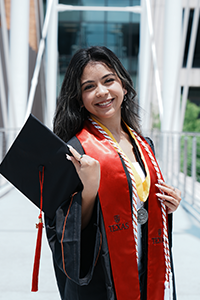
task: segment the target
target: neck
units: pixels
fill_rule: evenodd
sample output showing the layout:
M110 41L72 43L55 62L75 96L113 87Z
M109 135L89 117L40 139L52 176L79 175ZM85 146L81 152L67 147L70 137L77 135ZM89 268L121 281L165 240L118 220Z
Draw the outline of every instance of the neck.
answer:
M114 120L108 119L98 119L95 115L94 118L95 119L99 122L109 130L116 140L118 142L119 142L124 134L124 131L122 127L121 120L121 116L117 119L115 118Z

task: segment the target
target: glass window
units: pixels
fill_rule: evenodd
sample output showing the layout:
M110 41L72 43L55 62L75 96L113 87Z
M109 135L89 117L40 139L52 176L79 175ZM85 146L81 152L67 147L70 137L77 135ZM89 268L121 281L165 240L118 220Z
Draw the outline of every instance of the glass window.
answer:
M190 87L189 89L188 98L189 100L199 106L200 106L200 87Z
M58 43L59 61L59 65L60 73L66 72L65 71L67 66L72 55L78 50L80 43L80 24L78 23L67 23L61 22L59 23L58 32Z
M131 18L130 19L131 23L140 23L140 14L135 13L131 13Z
M139 42L139 23L135 24L132 23L128 24L124 24L108 23L106 29L106 46L109 48L119 57L122 62L124 66L128 71L133 73L137 73L138 69L138 64Z
M81 47L87 47L97 45L101 46L105 45L105 34L104 23L82 23L81 30Z
M89 22L103 22L104 20L105 13L102 11L83 11L82 14L82 20L86 22L88 21Z
M80 11L65 11L63 12L59 12L58 17L59 21L60 21L71 22L69 21L75 22L79 21L80 17L80 13L81 15Z
M74 5L81 5L81 0L59 0L59 4Z
M105 6L105 0L94 0L96 1L92 0L82 0L82 5L87 6Z
M106 20L109 22L124 23L128 23L130 20L130 13L126 12L107 12L107 16Z
M192 21L193 23L194 10L192 10L194 9L190 10L189 20L188 24L188 28L186 40L184 54L183 63L183 67L186 67L188 54L189 48L190 39L191 35Z
M123 7L132 5L130 3L130 0L122 0L124 1L120 0L107 0L107 6L121 6Z
M124 34L127 33L128 27L127 29L127 25L121 24L113 24L109 23L107 24L106 37L106 46L110 49L121 59L122 59L128 56L127 53L127 44L125 43Z
M131 0L132 4L131 2L131 5L136 6L140 6L141 4L141 0Z
M61 85L63 77L72 55L80 48L98 45L102 46L106 46L116 54L133 79L134 85L137 89L138 73L138 60L139 38L139 34L140 14L125 12L82 11L68 11L59 13L58 40L59 62L59 70L60 72L59 81ZM140 5L140 0L79 0L59 0L60 4L91 6L127 6Z
M198 30L197 35L195 49L193 63L193 68L200 68L200 16L199 18Z

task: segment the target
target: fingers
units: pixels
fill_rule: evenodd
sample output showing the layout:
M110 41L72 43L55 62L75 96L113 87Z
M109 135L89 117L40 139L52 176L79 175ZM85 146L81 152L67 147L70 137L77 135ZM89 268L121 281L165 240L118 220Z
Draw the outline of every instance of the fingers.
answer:
M88 186L90 185L92 179L96 180L99 184L100 176L100 165L98 161L91 157L87 155L86 154L82 155L71 146L68 145L70 151L73 156L66 154L66 158L71 161L74 165L79 176L83 184L83 185Z
M168 213L172 213L173 212L178 208L179 202L174 198L165 194L157 193L158 200L162 201L168 208Z
M81 161L83 157L83 155L82 155L72 147L73 146L68 145L70 151L72 155L73 156L71 156L67 154L66 155L66 159L71 160L74 165L77 171L80 169L81 165Z
M72 147L73 146L68 145L70 151L75 159L78 161L81 159L82 155L76 150Z
M163 201L164 203L168 208L168 213L171 213L175 211L178 207L180 203L181 199L181 191L178 189L173 187L162 181L159 181L159 184L156 184L160 191L160 193L157 193L158 200Z

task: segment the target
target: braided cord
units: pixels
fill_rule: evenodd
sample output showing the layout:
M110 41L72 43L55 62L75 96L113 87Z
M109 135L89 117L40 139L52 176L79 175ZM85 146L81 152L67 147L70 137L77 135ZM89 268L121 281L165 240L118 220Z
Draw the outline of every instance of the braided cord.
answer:
M169 277L171 273L170 250L169 252L169 248L168 234L167 225L167 214L166 207L162 201L161 204L161 208L163 224L163 242L164 250L165 262L166 270L165 277L167 282L169 282ZM160 178L161 180L161 175L160 170L158 166L157 162L149 149L142 139L138 136L136 132L135 132L130 128L131 131L140 143L142 144L151 160L152 163L156 172L158 181Z
M138 250L137 225L138 227L137 220L137 194L136 185L134 177L133 172L126 156L123 152L118 146L107 133L99 124L92 119L89 119L90 121L93 125L110 143L118 153L119 153L123 160L129 173L131 179L132 187L132 208L133 206L132 213L132 221L134 237L135 241L136 254L137 264L138 262Z
M137 193L135 179L130 165L128 160L126 156L123 152L102 127L96 122L92 119L89 119L93 125L110 143L121 156L126 166L130 176L132 184L132 220L134 237L135 241L136 253L137 263L138 261L138 253L137 230ZM169 277L171 273L171 267L170 256L168 236L167 223L167 212L166 207L162 201L161 203L161 209L163 225L163 242L165 262L166 270L165 277L167 282L169 282ZM131 131L132 133L142 145L146 151L153 165L156 172L157 178L158 180L161 179L161 174L157 162L151 152L147 146L137 133L134 131L129 127L128 127Z

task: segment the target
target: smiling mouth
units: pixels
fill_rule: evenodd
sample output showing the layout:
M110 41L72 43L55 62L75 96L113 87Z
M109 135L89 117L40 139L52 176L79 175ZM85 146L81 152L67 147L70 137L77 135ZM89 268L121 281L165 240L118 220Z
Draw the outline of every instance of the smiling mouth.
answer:
M114 99L114 98L111 99L97 104L96 105L103 107L104 107L110 104Z

